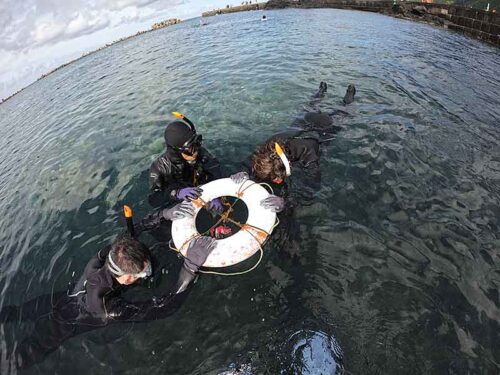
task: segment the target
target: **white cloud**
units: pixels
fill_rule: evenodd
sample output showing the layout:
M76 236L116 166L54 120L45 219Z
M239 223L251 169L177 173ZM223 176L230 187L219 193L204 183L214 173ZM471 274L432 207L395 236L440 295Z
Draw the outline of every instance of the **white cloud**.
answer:
M177 17L181 18L198 16L208 7L203 0L0 0L0 100L8 96L31 83L43 74L66 62L113 41L151 27L152 23L168 18ZM223 6L227 0L216 0Z
M155 14L157 10L172 8L183 3L184 0L103 0L73 0L69 1L53 0L6 0L2 4L0 10L0 50L15 50L32 48L42 45L89 34L107 27L115 27L121 24L133 22Z

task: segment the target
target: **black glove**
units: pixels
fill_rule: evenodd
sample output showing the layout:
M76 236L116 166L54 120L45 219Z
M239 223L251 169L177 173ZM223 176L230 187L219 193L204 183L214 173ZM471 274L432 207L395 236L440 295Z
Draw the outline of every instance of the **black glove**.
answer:
M194 208L192 204L188 202L182 202L170 208L167 208L162 211L162 215L165 220L171 221L188 217L192 217L194 214Z
M210 237L202 236L191 241L188 247L184 263L184 265L191 273L196 273L199 269L205 262L207 258L216 245L216 240Z

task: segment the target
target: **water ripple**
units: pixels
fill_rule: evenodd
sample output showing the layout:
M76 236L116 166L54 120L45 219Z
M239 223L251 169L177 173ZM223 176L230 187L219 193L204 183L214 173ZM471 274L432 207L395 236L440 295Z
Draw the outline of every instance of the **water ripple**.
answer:
M299 206L289 224L294 233L282 247L270 245L261 268L240 279L203 278L175 318L136 327L110 327L64 343L65 352L52 354L34 373L135 373L137 368L153 373L224 373L230 368L242 368L248 373L284 373L301 368L309 372L343 362L348 373L422 373L494 373L499 371L498 333L500 321L499 282L500 174L500 79L500 51L446 30L374 14L337 10L290 10L266 12L268 22L260 22L261 12L249 12L211 18L208 25L200 28L197 20L142 35L83 58L29 87L0 106L0 271L1 307L65 287L73 272L80 273L88 258L120 232L120 204L132 203L139 217L148 211L146 171L154 157L161 152L163 127L173 109L184 112L195 121L208 148L232 171L265 138L290 124L322 80L329 82L328 94L321 105L322 110L338 109L347 84L357 85L357 96L336 140L322 149L322 185L312 206ZM175 275L176 259L170 257L166 267ZM330 349L338 343L344 352L344 359Z

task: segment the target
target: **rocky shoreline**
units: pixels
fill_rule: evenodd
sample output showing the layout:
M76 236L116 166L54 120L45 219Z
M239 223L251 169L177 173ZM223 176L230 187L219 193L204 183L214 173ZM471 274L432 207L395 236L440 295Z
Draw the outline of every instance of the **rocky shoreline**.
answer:
M221 14L260 9L274 9L297 8L305 9L320 8L348 9L381 13L399 18L435 25L460 32L470 37L475 38L493 45L500 46L500 13L446 4L441 4L414 2L396 2L392 0L374 0L370 1L348 0L270 0L266 3L252 4L225 8L203 13L204 18Z

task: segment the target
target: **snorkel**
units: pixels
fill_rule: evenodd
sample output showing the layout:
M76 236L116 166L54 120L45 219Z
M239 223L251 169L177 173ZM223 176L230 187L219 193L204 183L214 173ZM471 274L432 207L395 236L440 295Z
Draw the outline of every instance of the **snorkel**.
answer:
M125 205L123 206L124 216L126 220L127 229L130 235L135 238L135 234L133 220L133 214L132 210L129 206Z
M285 172L287 177L291 175L291 168L290 163L285 153L280 145L276 142L275 143L275 150L277 154L280 158L285 168ZM279 184L283 183L283 179L279 178L275 178L274 180L273 178L273 182Z

